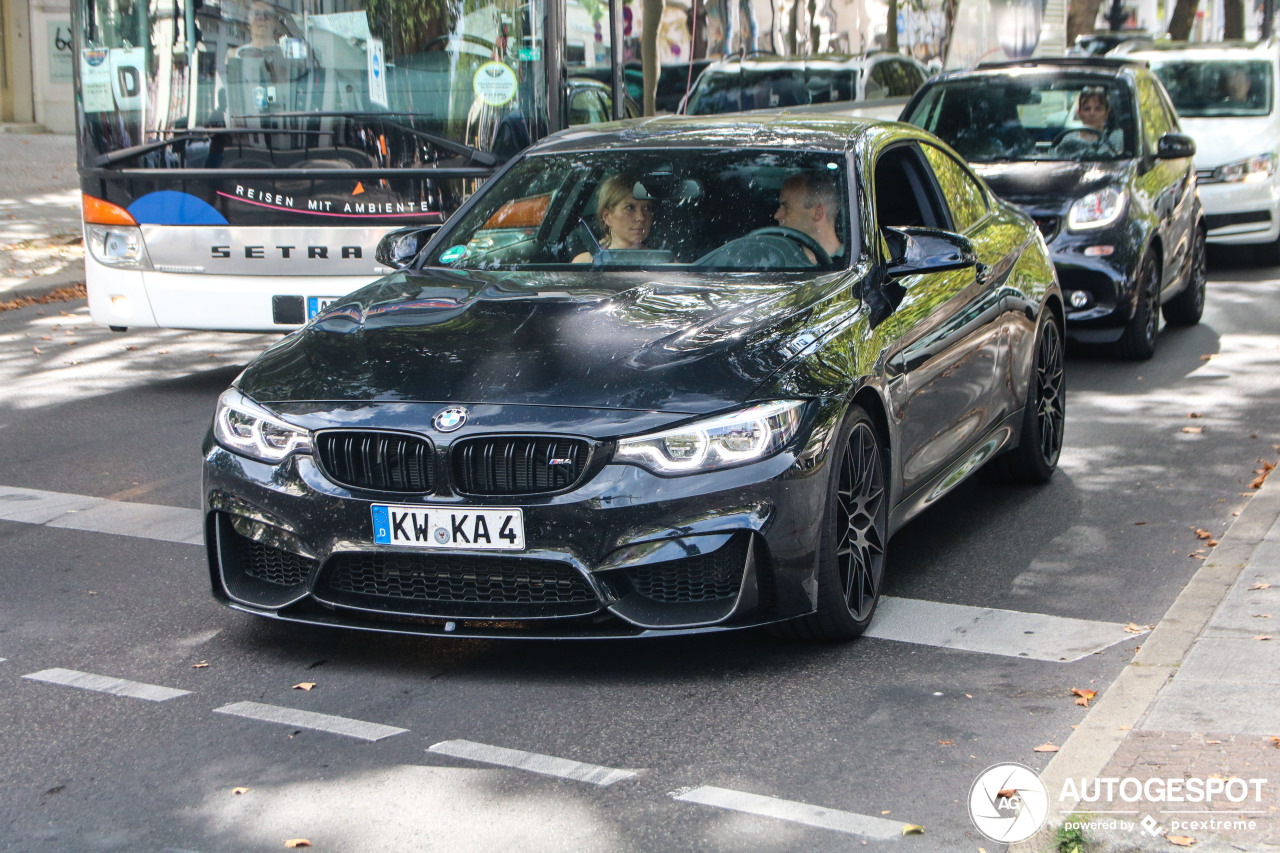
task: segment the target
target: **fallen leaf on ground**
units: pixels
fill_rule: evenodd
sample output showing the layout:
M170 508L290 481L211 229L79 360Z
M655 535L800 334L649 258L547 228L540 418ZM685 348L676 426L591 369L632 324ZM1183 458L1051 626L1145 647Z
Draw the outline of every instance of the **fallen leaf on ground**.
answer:
M1169 842L1177 846L1190 847L1198 842L1195 838L1187 836L1170 835L1166 837Z
M1184 426L1181 430L1182 433L1193 434L1203 434L1204 428L1200 426Z
M882 810L881 813L883 815L887 815L891 813L891 810Z
M1272 584L1264 582L1260 582L1252 585L1247 589L1251 591L1258 590L1262 590L1269 589Z
M1206 744L1210 744L1217 745L1223 743L1219 740L1206 740L1205 742Z
M949 745L953 745L954 742L950 740L937 740L938 744L945 746Z
M924 827L920 825L904 824L900 833L904 836L911 835L920 835L924 834Z
M1045 753L1051 753L1059 751L1059 747L1050 743L1046 743L1032 749L1034 752Z
M1077 697L1074 704L1088 708L1090 703L1097 695L1097 691L1088 689L1072 688L1071 693Z
M1129 731L1133 728L1130 726L1120 726L1119 725L1118 730L1125 731Z
M1141 526L1146 524L1148 522L1144 521L1138 521L1133 523L1136 526Z
M1196 412L1188 413L1187 417L1191 419L1198 419L1203 417L1202 413Z
M1017 794L1017 789L1013 788L1002 789L997 792L997 799L1009 799L1013 797Z
M1199 360L1204 361L1210 360L1216 357L1216 354L1203 354L1199 356Z
M41 337L40 335L40 340L45 341L51 341L53 336L43 335Z
M205 661L201 661L191 665L191 668L196 669L202 668L206 668L210 665Z
M1259 641L1268 641L1272 639L1272 635L1258 635L1252 638Z
M309 840L302 838L298 838L294 839L287 839L284 843L285 848L294 848L311 847L312 845Z
M34 346L33 345L32 349L35 354L41 354L42 352L38 347Z
M1188 555L1190 558L1202 560L1206 559L1205 554L1196 553L1192 553Z
M1210 531L1198 528L1194 530L1195 534L1199 539L1206 540L1211 539L1212 535Z
M1262 468L1255 471L1258 475L1248 486L1251 489L1259 489L1265 481L1272 470L1276 467L1275 463L1268 462L1264 460L1260 460L1263 466Z
M1151 629L1151 626L1147 625L1137 625L1136 623L1130 622L1124 628L1125 631L1131 633L1142 633Z
M294 685L292 689L300 689L305 691L309 691L317 685L313 682L303 682L298 684Z
M234 795L241 795L247 793L250 789L247 787L236 787L231 790Z
M1259 613L1255 614L1252 614L1253 618L1265 618L1267 619L1272 618L1272 614L1266 614Z
M1280 749L1280 737L1270 737L1269 741L1271 745L1279 749Z

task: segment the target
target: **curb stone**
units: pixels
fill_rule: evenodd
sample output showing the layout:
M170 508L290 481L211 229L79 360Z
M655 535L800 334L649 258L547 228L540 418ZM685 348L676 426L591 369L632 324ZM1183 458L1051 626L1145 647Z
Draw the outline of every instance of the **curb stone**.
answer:
M1032 839L1008 846L1009 853L1049 853L1056 850L1056 830L1077 808L1079 801L1054 803L1066 779L1099 777L1126 738L1152 708L1161 691L1167 687L1218 608L1249 563L1254 552L1280 517L1280 484L1271 484L1269 478L1244 506L1215 549L1183 589L1159 623L1143 641L1138 653L1092 707L1040 775L1050 796L1050 815L1044 827ZM1097 834L1085 848L1092 853L1126 853L1157 849L1176 850L1165 838L1149 838L1131 833ZM1196 844L1193 849L1210 853L1222 851L1279 850L1273 846L1244 847L1228 842L1208 840Z
M86 279L84 261L81 257L57 272L35 277L9 286L0 285L0 302L26 297L33 298L40 298L62 288L85 283Z

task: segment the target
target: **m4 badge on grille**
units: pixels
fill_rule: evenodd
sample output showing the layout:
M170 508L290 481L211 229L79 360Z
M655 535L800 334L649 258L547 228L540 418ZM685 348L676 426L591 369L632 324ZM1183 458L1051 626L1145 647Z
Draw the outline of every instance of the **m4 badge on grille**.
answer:
M549 460L548 464L552 466L558 466L573 465L575 460L569 458L553 458Z

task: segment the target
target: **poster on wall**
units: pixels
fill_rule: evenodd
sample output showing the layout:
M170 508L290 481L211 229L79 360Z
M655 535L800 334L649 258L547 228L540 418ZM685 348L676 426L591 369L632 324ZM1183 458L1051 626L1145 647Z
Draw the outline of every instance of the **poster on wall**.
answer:
M72 35L70 21L47 21L49 60L49 81L55 83L69 83L73 80L72 62L73 58Z

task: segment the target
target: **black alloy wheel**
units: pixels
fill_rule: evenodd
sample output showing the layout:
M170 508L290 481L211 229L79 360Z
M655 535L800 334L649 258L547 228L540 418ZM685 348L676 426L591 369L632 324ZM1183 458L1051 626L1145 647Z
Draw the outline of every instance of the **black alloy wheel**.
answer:
M1182 292L1165 304L1162 310L1164 318L1171 326L1190 326L1198 324L1202 317L1205 304L1207 284L1207 243L1205 231L1202 226L1197 225L1193 242L1187 283Z
M1049 480L1056 469L1063 444L1065 421L1066 390L1063 335L1056 318L1046 312L1036 345L1036 352L1029 383L1028 394L1018 447L993 459L982 470L984 479L1000 482L1019 483L1043 483Z
M1159 267L1153 255L1147 254L1142 261L1136 286L1136 302L1134 314L1117 344L1118 352L1122 357L1133 360L1148 360L1154 355L1159 331L1160 314L1159 305L1160 294Z
M875 426L863 409L853 405L846 421L847 428L832 455L832 481L818 549L818 608L813 614L777 627L781 635L805 639L843 640L860 636L870 624L880 596L883 579L888 532L888 498L885 473L885 453Z

